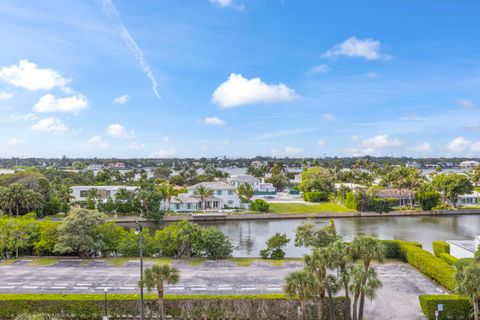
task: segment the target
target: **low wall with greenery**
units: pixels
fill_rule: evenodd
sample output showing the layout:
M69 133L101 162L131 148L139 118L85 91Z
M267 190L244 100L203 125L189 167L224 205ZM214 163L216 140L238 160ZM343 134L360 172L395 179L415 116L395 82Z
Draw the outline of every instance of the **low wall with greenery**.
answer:
M439 313L439 320L455 319L456 320L465 320L470 319L470 313L472 308L467 298L462 296L454 295L421 295L419 298L421 307L423 312L428 319L429 320L435 320L435 309L436 311L439 303L443 305L443 311Z
M298 310L300 305L298 300L288 299L282 294L267 294L265 295L175 295L167 296L165 302L167 313L175 318L202 319L270 319L274 320L301 319ZM58 314L67 319L101 319L104 311L104 294L70 294L66 295L56 294L1 294L0 299L0 319L13 319L17 315L25 312L36 313ZM138 315L139 305L139 295L108 294L108 309L110 315ZM156 296L148 294L145 298L145 309L146 315L156 314L157 308ZM336 320L346 320L344 313L344 298L339 297L335 299ZM315 307L310 305L309 310L310 316L306 319L315 319ZM327 319L328 313L325 305L325 320Z
M443 253L451 254L450 253L450 246L447 242L443 241L433 241L432 244L433 251L436 256L438 256Z

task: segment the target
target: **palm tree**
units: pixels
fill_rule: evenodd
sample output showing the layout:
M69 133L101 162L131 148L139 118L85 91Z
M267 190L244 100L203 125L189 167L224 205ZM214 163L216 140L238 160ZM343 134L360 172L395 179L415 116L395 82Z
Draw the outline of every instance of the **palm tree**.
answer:
M159 312L162 320L166 319L164 304L164 300L165 284L175 284L179 282L180 277L178 269L174 268L169 265L161 265L157 264L144 271L143 281L139 282L139 286L144 287L149 291L152 291L152 289L156 289L158 294Z
M302 312L302 317L304 320L308 318L307 317L306 303L313 298L314 294L316 281L312 274L304 270L296 271L289 273L285 279L284 292L290 297L299 299L300 304Z
M251 198L254 196L254 192L255 192L251 184L243 183L245 184L241 184L238 188L238 194L242 200L247 201L245 202L249 203L251 202Z
M367 298L372 299L375 297L376 290L382 286L382 284L377 275L375 268L370 268L367 270L361 265L357 265L351 269L351 288L354 299L353 304L352 320L363 320L363 310L361 297L367 296ZM357 305L360 297L360 307L357 314Z
M201 210L204 210L204 204L205 198L211 197L213 194L213 190L208 189L208 188L201 184L195 189L195 190L194 194L199 197L200 197L201 206Z
M42 207L44 203L44 199L43 195L39 193L32 190L25 190L24 197L22 203L22 207L28 210L34 210L38 209Z
M370 269L370 265L373 259L382 262L385 257L385 246L375 237L366 235L362 235L357 237L353 240L351 245L352 251L354 257L363 261L363 267L365 272L368 273ZM354 290L360 294L360 302L358 315L358 319L361 320L363 319L363 315L364 303L366 292L362 291L360 287L359 287ZM365 282L362 284L358 284L358 286L365 286ZM364 279L367 281L367 278Z
M164 209L168 208L168 211L170 211L170 205L172 197L176 196L179 194L178 192L173 185L167 182L165 182L157 186L157 191L161 192L162 197L167 204L166 208Z
M325 248L314 248L311 254L304 257L305 269L308 272L315 278L316 282L316 294L315 296L318 301L317 310L317 315L318 319L322 319L324 305L327 276L328 257ZM331 311L330 313L330 319L333 319Z
M456 280L457 284L456 291L459 294L467 296L469 298L474 310L474 319L479 320L479 306L478 302L480 298L480 264L477 262L473 262L465 267L458 269L456 275Z
M60 319L53 315L43 314L31 314L25 313L15 317L15 320L58 320Z
M25 195L26 189L22 184L14 183L8 187L8 190L5 195L5 200L9 207L15 209L16 214L17 218L19 215L19 210L22 205L23 204Z

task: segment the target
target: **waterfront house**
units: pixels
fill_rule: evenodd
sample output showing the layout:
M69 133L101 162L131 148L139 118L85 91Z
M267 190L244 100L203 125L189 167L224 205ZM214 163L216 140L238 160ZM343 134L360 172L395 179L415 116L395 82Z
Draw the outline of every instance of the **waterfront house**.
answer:
M86 201L88 196L89 190L96 189L99 197L104 203L110 198L114 199L119 190L123 188L130 192L134 193L138 187L134 186L71 186L71 194L75 202L76 201Z
M459 164L460 167L463 168L473 168L479 166L480 164L478 161L468 160L470 161L464 161Z
M260 184L260 182L258 179L251 175L245 174L237 174L239 175L234 175L229 178L228 181L231 185L237 188L241 185L246 184L250 185L253 189L257 188Z
M466 194L458 196L457 201L457 205L460 206L469 206L480 205L480 194L478 191L474 191L474 192L470 194Z

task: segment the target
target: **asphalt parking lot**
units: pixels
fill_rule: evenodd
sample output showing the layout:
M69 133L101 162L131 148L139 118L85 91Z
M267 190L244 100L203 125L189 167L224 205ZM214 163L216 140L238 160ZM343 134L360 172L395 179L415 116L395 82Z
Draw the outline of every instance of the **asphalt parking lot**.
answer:
M92 261L87 265L83 265L82 261L62 260L51 266L33 266L27 261L19 261L12 264L0 266L0 293L102 293L106 287L110 293L133 293L138 292L139 262L134 260L128 262L125 266L117 267L112 266L101 260ZM171 294L239 294L282 293L283 278L290 272L302 268L302 262L288 262L279 267L259 262L254 263L250 266L237 266L234 262L224 261L208 261L198 266L193 266L183 262L173 262L180 271L181 279L178 284L167 286L166 291ZM446 292L409 265L399 262L377 265L378 273L383 283L383 287L378 291L377 296L373 301L367 301L365 308L365 319L394 319L401 320L424 319L419 306L418 296L422 294L440 294ZM144 266L149 267L147 261Z

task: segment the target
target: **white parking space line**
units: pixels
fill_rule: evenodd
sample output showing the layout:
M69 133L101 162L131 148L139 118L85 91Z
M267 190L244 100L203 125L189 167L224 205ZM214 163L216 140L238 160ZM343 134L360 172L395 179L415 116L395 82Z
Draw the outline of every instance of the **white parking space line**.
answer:
M231 287L218 287L217 290L220 291L228 291L234 289Z
M70 284L62 283L55 283L52 285L57 286L67 286Z
M189 290L196 291L207 290L207 287L193 287Z
M183 290L186 288L184 287L171 287L167 289L171 290Z
M0 286L0 289L13 289L16 287L12 286Z
M267 288L267 291L282 291L282 288L281 287L273 288L275 287L271 287Z
M73 287L74 290L87 290L90 288L86 287Z
M93 284L87 283L78 283L77 286L90 286Z
M119 287L120 290L134 290L137 288L135 287Z
M244 290L247 291L251 290L255 290L258 288L254 287L243 287L241 288L240 289L240 290Z
M36 286L24 286L21 288L28 289L38 289L38 287Z
M66 287L64 286L53 286L49 288L55 290L62 289L66 289Z
M7 283L7 285L23 285L23 282L10 282L12 283Z

